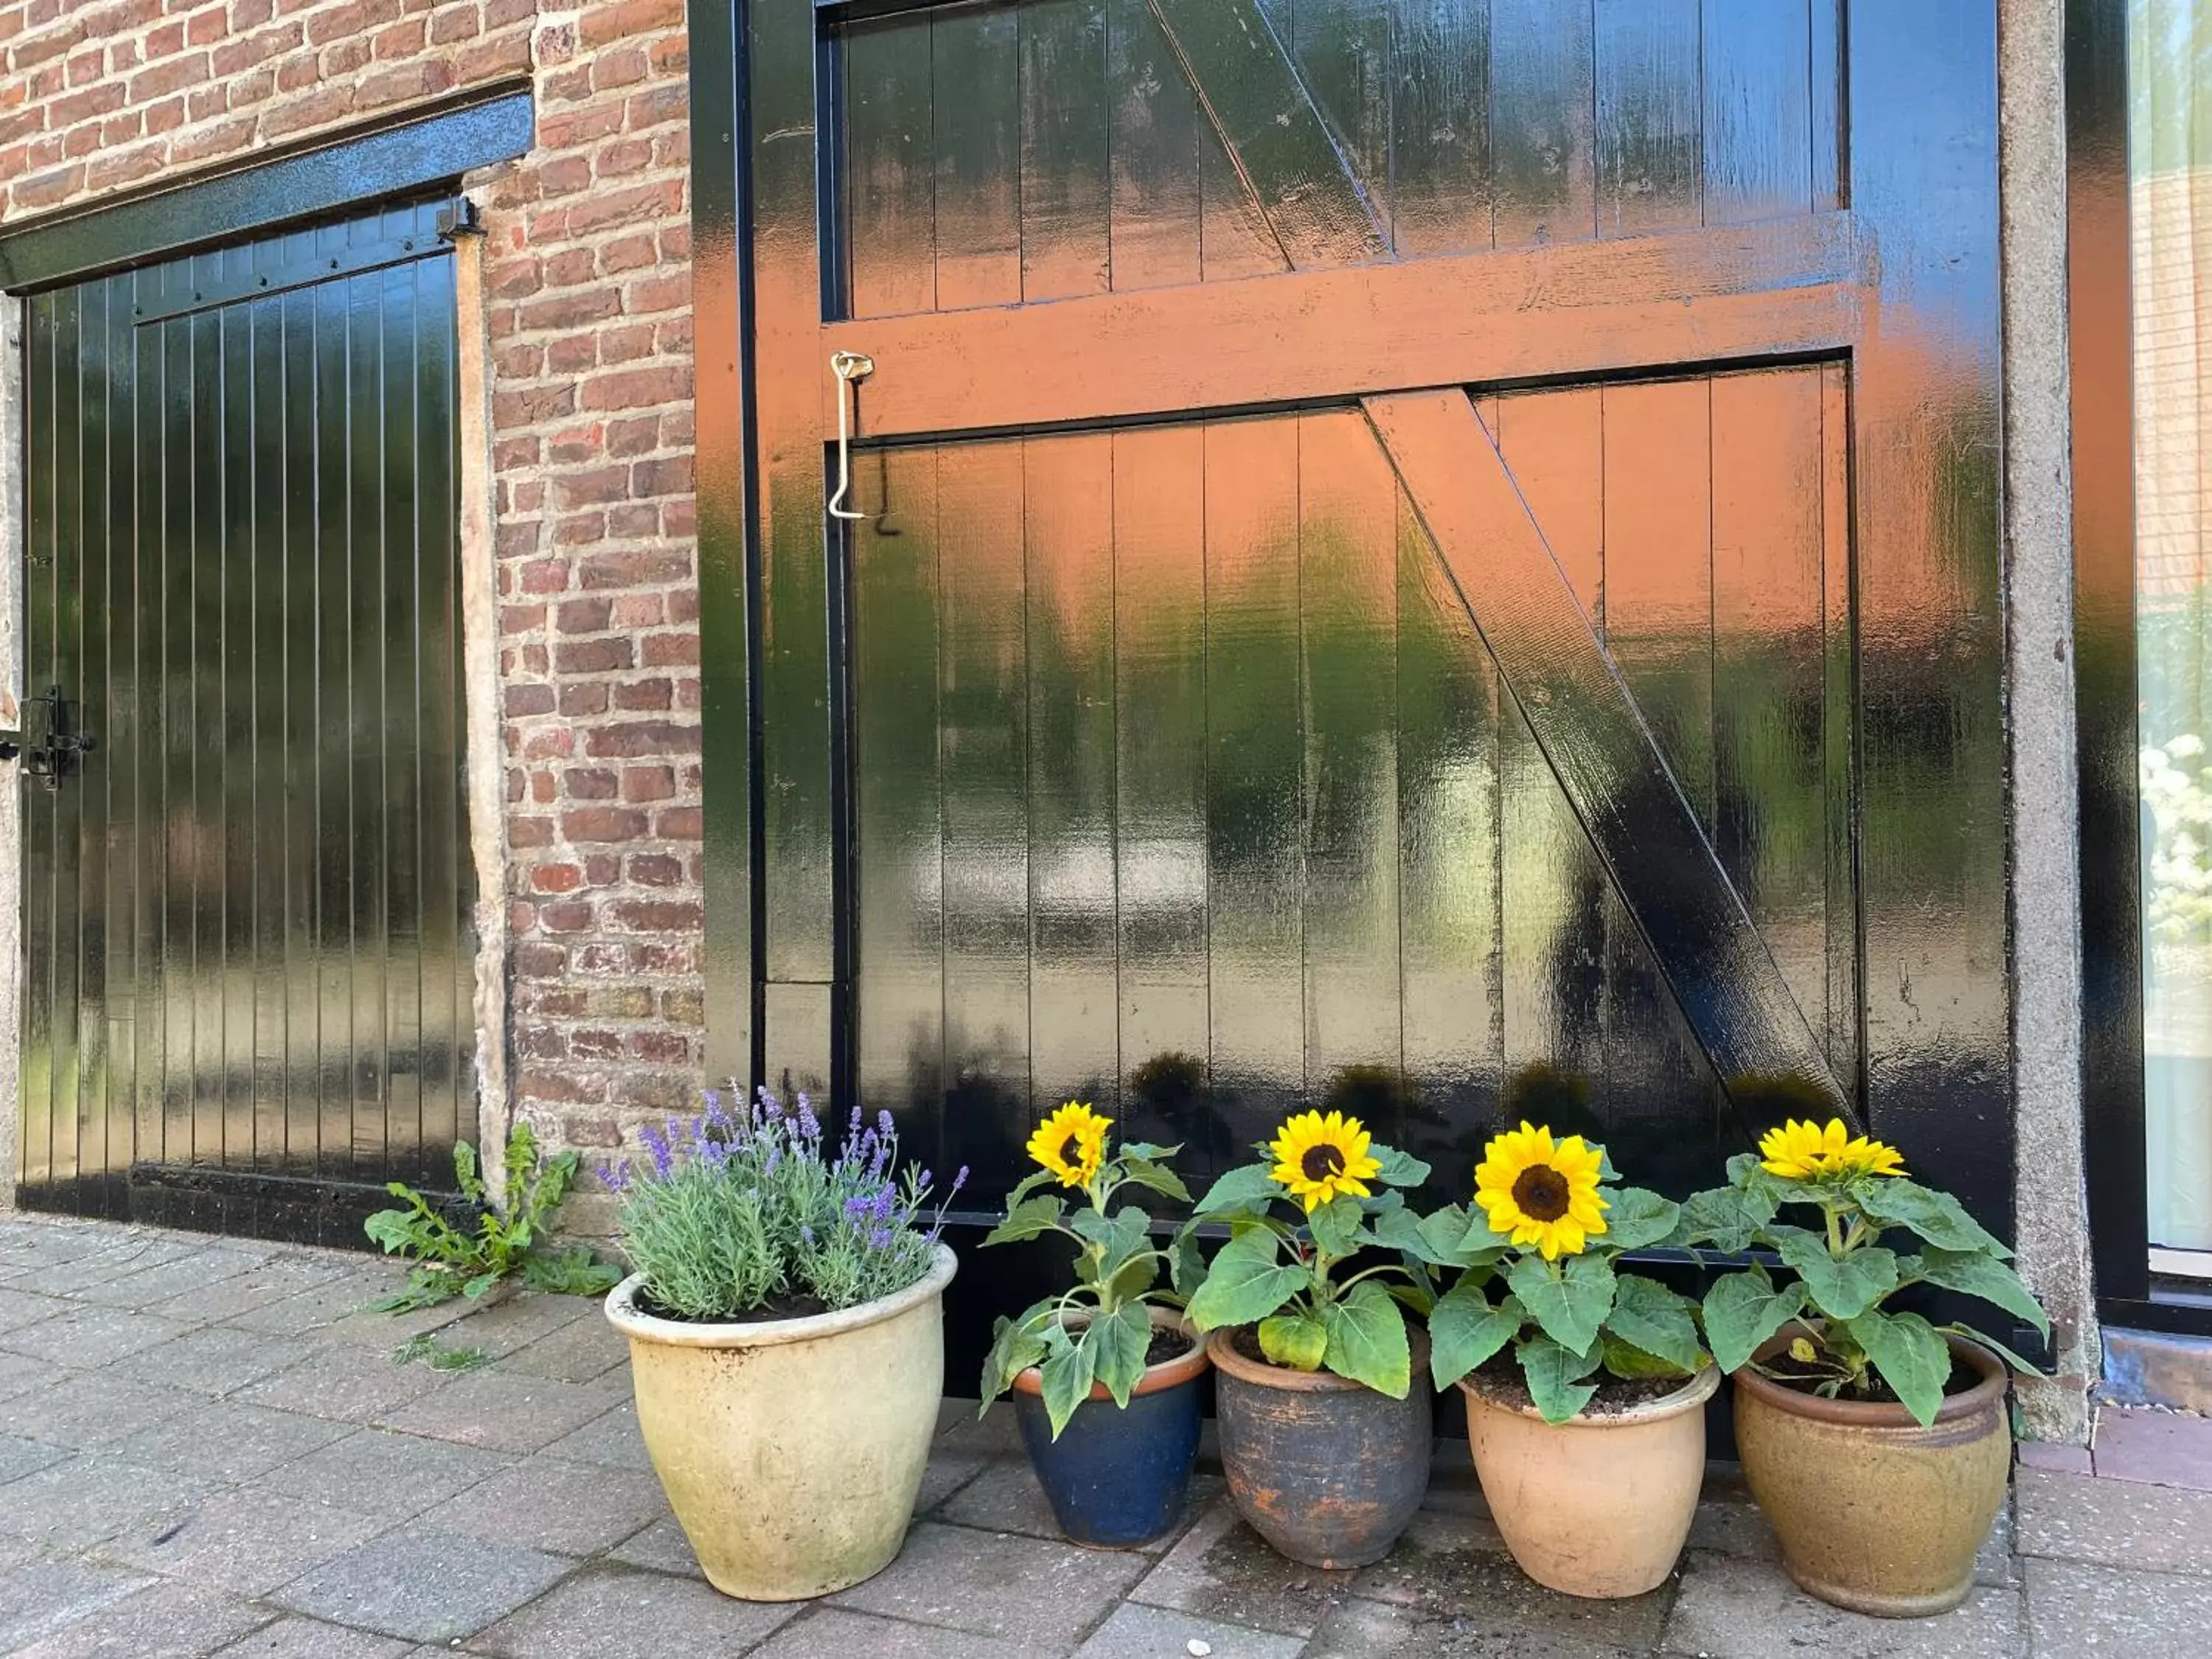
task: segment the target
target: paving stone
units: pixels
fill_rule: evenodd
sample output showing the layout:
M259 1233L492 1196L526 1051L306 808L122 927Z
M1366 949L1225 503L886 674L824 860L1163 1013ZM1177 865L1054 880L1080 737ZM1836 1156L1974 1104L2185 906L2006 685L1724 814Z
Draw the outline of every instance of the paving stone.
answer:
M80 1550L145 1522L172 1516L204 1496L209 1487L204 1480L168 1471L128 1464L92 1455L79 1455L49 1466L8 1484L0 1507L0 1530L62 1550Z
M645 1528L610 1552L608 1559L630 1565L703 1579L696 1555L678 1522L671 1515Z
M76 1299L93 1304L142 1310L205 1286L233 1279L268 1259L268 1249L220 1244L184 1254L154 1266L135 1266L128 1272L100 1278L70 1293Z
M0 1230L0 1260L18 1267L33 1269L64 1264L113 1248L118 1241L114 1228L70 1218L17 1217Z
M73 1304L57 1297L31 1293L12 1286L0 1286L0 1333L19 1330L52 1318L69 1310Z
M0 1402L35 1389L47 1388L62 1375L59 1368L26 1355L0 1350Z
M0 1431L80 1450L95 1450L115 1446L146 1428L204 1403L200 1396L130 1379L77 1375L48 1368L45 1380L37 1387L0 1401Z
M951 1453L933 1451L927 1466L918 1493L915 1508L917 1514L927 1513L951 1497L981 1472L994 1466L996 1461L976 1455Z
M240 1401L362 1425L397 1409L442 1385L447 1378L426 1365L395 1364L390 1358L346 1346L309 1346L307 1359L237 1390L233 1397Z
M1303 1650L1303 1659L1625 1659L1632 1651L1559 1633L1539 1632L1494 1619L1431 1616L1393 1605L1355 1599L1332 1614Z
M277 1299L258 1302L225 1319L224 1322L245 1328L285 1335L325 1332L340 1322L362 1314L368 1304L398 1289L404 1279L404 1271L364 1265Z
M881 1574L832 1598L838 1606L1048 1646L1068 1646L1108 1612L1143 1572L1147 1559L1141 1556L1083 1550L1071 1545L1032 1538L1001 1535L925 1522L911 1528L900 1557Z
M2015 1473L2016 1547L2023 1556L2078 1559L2142 1571L2212 1573L2212 1494L2132 1481L2087 1479L2023 1468Z
M294 1339L213 1326L188 1331L181 1336L126 1357L112 1368L112 1373L212 1396L221 1396L307 1359L315 1352L308 1344Z
M760 1640L798 1614L801 1604L756 1604L723 1596L703 1583L646 1571L598 1567L580 1572L470 1642L471 1650L514 1659L660 1659L671 1654L732 1653Z
M394 1520L413 1516L495 1475L514 1462L504 1454L371 1428L356 1432L269 1473L259 1484L277 1492Z
M188 1288L147 1307L147 1310L183 1321L214 1322L230 1321L307 1290L330 1283L350 1272L349 1263L288 1251L255 1262L237 1274Z
M2016 1454L2020 1466L2087 1476L2094 1473L2093 1455L2087 1447L2050 1443L2022 1442L2016 1445Z
M969 1632L885 1619L829 1606L818 1606L786 1626L764 1644L754 1650L750 1659L1054 1659L1066 1649L1038 1647Z
M1323 1571L1294 1563L1278 1554L1247 1527L1226 1498L1216 1500L1132 1592L1131 1600L1284 1634L1308 1636L1346 1599L1356 1573Z
M115 1455L125 1461L200 1476L217 1484L244 1482L354 1431L351 1425L247 1404L218 1400L150 1426L121 1444Z
M410 1530L380 1536L324 1563L267 1597L278 1606L319 1618L420 1642L450 1642L491 1625L551 1588L574 1564L528 1549L430 1530Z
M2142 1656L2203 1652L2212 1638L2212 1578L2192 1575L2122 1571L2103 1565L2036 1559L2025 1563L2027 1622L2034 1654L2057 1659L2074 1655L2104 1652Z
M549 1454L566 1461L650 1470L652 1463L639 1428L634 1404L625 1401L543 1449Z
M605 1551L668 1514L668 1504L657 1479L647 1473L568 1463L539 1455L527 1458L427 1514L423 1524L564 1554L587 1555Z
M209 1249L211 1240L204 1234L184 1239L148 1232L100 1232L94 1248L61 1256L11 1280L11 1288L75 1298L94 1285L147 1272Z
M520 1452L537 1451L607 1412L617 1398L605 1388L480 1370L457 1375L433 1392L380 1414L374 1419L380 1425L469 1444Z
M1420 1514L1385 1560L1362 1571L1353 1586L1356 1595L1439 1617L1474 1620L1601 1646L1650 1648L1665 1623L1671 1591L1665 1588L1639 1597L1594 1601L1549 1590L1526 1577L1500 1549L1502 1540L1489 1521L1426 1512Z
M0 1334L0 1346L53 1364L78 1370L99 1370L127 1355L171 1340L190 1328L178 1322L128 1310L76 1306L33 1325Z
M0 1434L0 1485L58 1462L70 1455L68 1449L12 1435Z
M938 1450L983 1455L991 1457L1024 1455L1016 1413L1005 1401L997 1401L988 1413L978 1419L974 1401L949 1401L940 1416L941 1425L935 1444Z
M577 1382L596 1381L629 1360L629 1342L592 1306L595 1310L587 1317L575 1319L535 1340L504 1353L499 1369L510 1373Z
M10 1652L78 1619L85 1618L147 1586L151 1581L143 1574L33 1553L6 1561L0 1573L0 1652Z
M204 1585L172 1583L155 1584L74 1621L15 1653L15 1659L202 1659L268 1622L271 1615L224 1591Z
M1852 1659L2013 1659L2025 1643L2020 1592L1978 1587L1959 1609L1936 1618L1905 1620L1877 1619L1836 1608L1804 1594L1768 1564L1699 1552L1686 1558L1674 1607L1665 1630L1662 1652L1716 1659L1772 1659L1772 1656L1801 1652Z
M2212 1418L2169 1412L2108 1409L2099 1414L2093 1463L2096 1475L2212 1492Z
M352 1344L386 1352L418 1335L441 1333L461 1322L477 1309L474 1304L458 1297L432 1306L401 1311L380 1311L371 1304L388 1292L386 1288L374 1291L362 1305L320 1328L316 1333L317 1340ZM404 1278L387 1288L398 1289Z
M1209 1644L1213 1659L1297 1659L1304 1644L1298 1638L1255 1631L1169 1609L1125 1602L1076 1650L1074 1659L1176 1659L1189 1653L1188 1643L1194 1639Z
M222 1659L395 1659L411 1650L406 1640L377 1636L311 1619L292 1616L283 1618L221 1650Z
M256 1488L219 1493L155 1522L143 1524L100 1547L102 1557L198 1583L212 1583L248 1596L261 1596L322 1562L373 1537L389 1523L362 1514Z
M465 1308L464 1316L444 1328L443 1337L453 1346L476 1348L497 1358L588 1319L615 1338L626 1355L627 1343L607 1323L595 1298L519 1291L489 1308Z
M939 1518L981 1529L1059 1540L1065 1536L1036 1479L1026 1459L995 1459L938 1506Z

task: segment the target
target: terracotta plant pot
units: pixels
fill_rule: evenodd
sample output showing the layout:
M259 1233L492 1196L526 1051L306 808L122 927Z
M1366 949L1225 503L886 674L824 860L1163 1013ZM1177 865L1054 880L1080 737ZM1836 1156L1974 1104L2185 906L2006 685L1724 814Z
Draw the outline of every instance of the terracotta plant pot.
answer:
M629 1340L641 1436L674 1511L709 1582L726 1595L750 1601L782 1601L819 1596L866 1580L888 1565L901 1549L934 1434L943 1382L942 1293L957 1267L953 1251L939 1244L928 1274L904 1291L853 1308L810 1317L749 1323L697 1324L653 1317L634 1305L642 1277L632 1275L607 1296L606 1316Z
M1735 1430L1741 1460L1752 1492L1776 1529L1790 1577L1811 1595L1850 1610L1886 1617L1928 1617L1959 1606L1971 1588L1975 1558L2003 1501L2010 1465L2010 1430L2003 1408L2009 1379L2002 1364L1984 1349L1954 1337L1948 1341L1954 1359L1980 1379L1970 1390L1946 1397L1933 1424L1923 1428L1901 1405L1830 1400L1780 1384L1747 1368L1734 1373ZM1795 1332L1786 1330L1759 1352L1759 1359L1781 1352Z
M1705 1455L1705 1405L1719 1387L1720 1373L1710 1365L1673 1393L1612 1415L1577 1416L1560 1424L1547 1423L1533 1406L1503 1403L1482 1393L1478 1378L1463 1379L1472 1456L1492 1516L1517 1565L1538 1583L1570 1595L1598 1600L1632 1596L1656 1589L1672 1571L1689 1532L1702 1484Z
M1328 1570L1369 1565L1386 1554L1418 1510L1427 1486L1432 1444L1432 1395L1426 1381L1426 1334L1413 1331L1413 1386L1405 1400L1396 1400L1327 1371L1303 1372L1248 1358L1234 1347L1232 1329L1212 1332L1206 1351L1217 1371L1217 1413L1221 1457L1233 1502L1246 1521L1278 1552L1299 1563Z
M1121 1549L1146 1544L1168 1532L1181 1517L1199 1444L1201 1380L1209 1365L1204 1345L1175 1309L1149 1308L1152 1327L1177 1331L1191 1338L1189 1350L1145 1370L1125 1407L1116 1406L1104 1385L1095 1384L1089 1400L1079 1406L1056 1441L1042 1397L1042 1369L1029 1367L1014 1378L1014 1397L1019 1428L1034 1470L1060 1523L1071 1540L1091 1548Z

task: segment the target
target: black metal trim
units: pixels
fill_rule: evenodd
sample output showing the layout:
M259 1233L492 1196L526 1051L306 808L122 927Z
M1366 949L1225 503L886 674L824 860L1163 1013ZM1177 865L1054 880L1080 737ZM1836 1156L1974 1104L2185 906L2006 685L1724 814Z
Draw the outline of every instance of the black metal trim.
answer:
M409 237L346 249L329 257L301 261L258 276L241 272L202 283L187 296L182 295L167 304L150 303L133 307L133 321L139 325L217 309L245 301L271 296L403 264L450 255L453 244L441 239Z
M2068 0L2066 31L2069 260L2080 885L2082 946L2083 1128L2093 1261L2103 1317L2118 1323L2141 1323L2161 1305L2150 1300L2142 1012L2140 837L2132 459L2132 332L2129 260L2127 21L2125 0Z
M251 158L26 223L0 235L0 290L15 292L52 287L263 231L283 222L314 217L371 199L457 183L464 173L524 155L532 145L534 126L532 100L527 87L508 82L410 111L370 129L356 128L283 150L255 152Z
M2212 1305L2155 1297L2099 1297L2099 1316L2105 1328L2122 1328L2182 1335L2212 1338Z

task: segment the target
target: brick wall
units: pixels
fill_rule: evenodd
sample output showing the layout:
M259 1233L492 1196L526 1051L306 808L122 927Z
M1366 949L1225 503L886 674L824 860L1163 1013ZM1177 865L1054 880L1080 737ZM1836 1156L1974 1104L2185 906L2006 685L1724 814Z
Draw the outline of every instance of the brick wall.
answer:
M701 1060L699 690L693 498L685 47L683 0L623 0L579 8L531 0L0 0L0 221L10 222L489 81L529 73L535 82L538 145L526 158L467 181L483 213L507 786L513 1083L515 1103L576 1144L615 1145L626 1112L684 1104L696 1087Z

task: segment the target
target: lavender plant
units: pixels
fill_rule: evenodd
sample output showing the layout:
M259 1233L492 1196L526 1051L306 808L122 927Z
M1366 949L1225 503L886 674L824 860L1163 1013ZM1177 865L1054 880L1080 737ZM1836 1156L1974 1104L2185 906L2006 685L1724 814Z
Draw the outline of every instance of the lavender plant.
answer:
M933 1184L929 1172L898 1164L896 1131L887 1111L868 1123L855 1107L842 1141L830 1143L804 1092L789 1107L763 1088L738 1112L712 1090L698 1115L647 1128L640 1136L646 1157L610 1168L606 1178L619 1197L625 1246L653 1307L677 1318L708 1323L744 1317L779 1301L807 1299L830 1312L892 1295L925 1277L942 1225L943 1205L924 1218ZM963 1167L945 1195L947 1203L967 1176Z

